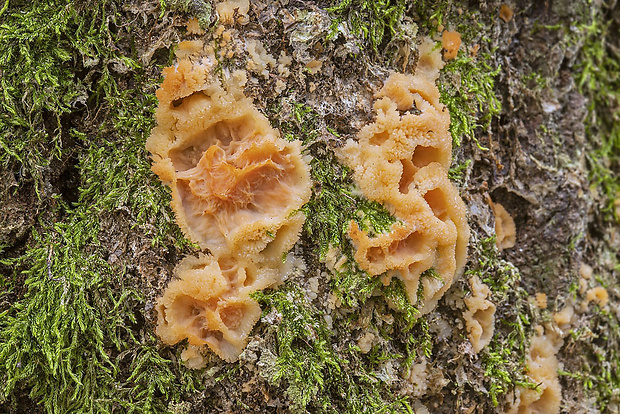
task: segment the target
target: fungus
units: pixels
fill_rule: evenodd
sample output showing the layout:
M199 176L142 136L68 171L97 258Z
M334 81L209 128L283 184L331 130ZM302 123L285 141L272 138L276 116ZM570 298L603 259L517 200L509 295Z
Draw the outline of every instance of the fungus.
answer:
M583 279L587 280L591 279L592 275L593 275L593 271L592 267L585 263L581 263L580 266L579 271L580 275Z
M609 295L607 291L604 287L599 286L587 290L586 294L586 298L582 304L582 310L585 310L591 302L595 302L597 304L601 307L605 307L609 299Z
M429 312L451 284L456 274L461 271L465 263L469 231L465 217L465 206L447 175L451 159L452 140L448 130L450 119L448 111L439 101L439 93L434 83L422 74L412 75L392 74L376 96L380 99L375 102L376 120L359 131L358 141L348 140L340 155L353 170L355 181L368 198L383 204L399 221L392 226L389 232L372 237L352 222L349 233L356 249L355 258L361 268L373 275L387 274L388 278L397 277L404 281L412 305L418 302L418 292L422 293L421 313ZM427 275L437 277L421 277Z
M553 314L553 320L561 329L565 329L573 323L575 319L575 312L573 307L569 304L559 311Z
M528 375L538 386L534 389L530 389L518 386L515 392L516 399L506 414L556 414L560 412L561 394L561 386L558 377L559 362L556 355L561 345L561 340L554 340L546 335L540 334L532 338L530 353L527 364Z
M442 46L444 50L444 60L451 60L456 58L459 49L461 45L461 36L459 32L453 31L444 31L442 34Z
M248 22L249 0L229 0L220 2L216 6L216 10L220 20L225 24L232 25L235 23L245 24Z
M188 34L203 35L204 31L200 26L199 20L197 18L193 17L194 18L190 18L186 25L187 33Z
M496 242L497 247L501 250L514 247L516 240L516 227L513 219L503 206L501 204L490 202L493 211L495 216L495 229L497 237Z
M259 40L250 39L246 41L246 48L250 57L250 60L248 60L247 67L251 72L259 74L268 79L269 74L268 67L276 67L277 61L267 51Z
M508 22L513 19L514 12L512 8L508 5L503 3L500 7L499 16L504 22Z
M539 309L546 309L548 305L547 300L547 296L546 294L541 292L537 292L535 295L536 306L537 305Z
M440 70L444 67L445 64L442 59L440 51L435 42L428 37L424 37L421 42L418 48L419 56L416 69L416 73L424 74L429 79L433 81L438 79Z
M235 361L245 346L249 333L259 317L261 312L259 304L248 296L250 292L275 284L278 280L277 272L268 267L263 267L231 257L222 257L218 258L201 254L198 258L188 256L175 269L176 280L171 281L163 296L157 301L158 323L156 332L166 344L175 344L186 338L190 346L199 347L206 345L225 361ZM198 367L200 363L196 349L189 349L185 354L193 366Z
M464 298L467 309L463 314L465 321L469 339L476 353L479 352L490 343L494 332L494 316L496 308L491 301L487 299L491 294L489 287L485 284L476 276L472 276L469 281L471 289L471 296Z
M221 83L212 77L214 57L212 47L204 48L200 41L192 41L179 44L179 61L176 67L164 68L165 79L157 93L159 104L156 114L158 124L147 141L147 148L153 156L153 170L172 191L172 207L179 225L188 238L211 252L211 256L187 257L175 269L175 277L157 303L158 321L157 333L165 343L172 344L187 339L189 346L181 355L191 369L203 366L201 351L207 346L227 362L236 360L246 344L250 331L260 316L260 305L248 296L253 292L272 286L280 281L283 255L298 239L304 220L300 207L309 200L311 189L308 165L301 155L301 141L289 142L283 139L243 93L242 88L246 81L245 71L234 72Z
M176 68L164 68L166 78L158 92L160 104L156 113L158 124L147 141L147 148L153 155L153 171L172 189L172 206L180 226L186 235L204 249L208 249L214 254L241 252L247 256L263 252L268 259L279 259L297 240L304 218L299 209L310 198L311 186L308 165L301 157L301 145L300 141L288 142L283 139L238 87L244 83L244 74L236 73L225 89L216 81L208 82L208 67L182 59Z

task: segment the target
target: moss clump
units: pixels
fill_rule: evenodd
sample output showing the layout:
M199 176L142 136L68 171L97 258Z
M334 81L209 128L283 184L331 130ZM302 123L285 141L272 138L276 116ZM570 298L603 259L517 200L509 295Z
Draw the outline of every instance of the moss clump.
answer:
M34 179L38 189L51 162L62 158L66 151L66 145L75 129L67 126L67 119L83 112L88 104L106 94L115 86L111 70L115 62L119 65L133 65L133 61L114 52L114 36L109 28L116 15L115 6L93 1L80 5L64 1L32 1L25 5L7 1L0 26L0 42L3 46L3 65L0 87L3 92L0 96L0 128L3 132L0 136L0 165L18 171L22 179Z
M443 70L445 74L454 73L459 74L457 83L442 82L438 85L441 95L441 102L447 106L451 117L450 130L455 146L460 146L463 137L473 139L480 149L486 149L477 141L475 133L479 128L484 129L489 128L492 118L499 115L502 106L495 93L494 80L502 67L493 68L491 62L493 57L488 53L481 53L475 58L467 57L464 51L460 51L457 58L447 63Z
M593 396L596 401L596 405L600 412L607 413L616 412L620 403L617 396L620 391L620 353L617 347L620 342L620 323L616 315L608 311L597 308L596 314L589 318L588 323L572 333L568 339L567 349L575 347L583 352L575 361L579 361L579 370L560 371L560 375L569 377L579 382L588 395Z
M31 399L41 404L47 413L81 412L109 412L117 405L126 408L128 412L144 412L163 411L168 399L177 398L191 383L181 383L170 361L163 358L154 351L156 342L152 335L147 332L138 337L135 332L138 322L136 316L144 306L144 299L139 291L131 286L127 268L109 266L97 240L100 229L97 219L89 220L77 211L73 219L55 224L33 235L33 244L23 256L5 263L22 270L26 277L27 294L7 310L0 323L0 360L1 374L0 399L12 401L16 392L25 387Z
M578 67L577 82L582 92L588 99L588 115L586 119L586 135L592 148L587 157L589 164L590 180L594 189L599 191L603 199L602 210L607 220L620 220L620 217L615 217L614 201L620 197L620 179L617 173L620 169L620 64L617 58L618 37L614 36L617 32L617 24L605 17L606 12L592 8L591 23L582 27L584 42Z
M276 291L266 292L257 292L252 295L260 302L265 314L276 314L280 322L274 327L276 339L275 360L267 375L269 382L275 385L284 387L293 412L349 413L370 412L403 413L411 412L411 408L404 397L396 397L390 393L385 384L362 361L355 346L337 349L332 342L332 332L327 328L322 312L315 308L305 299L303 291L293 284L289 283Z
M532 316L527 302L528 294L523 288L519 286L520 274L514 266L498 257L498 253L495 243L495 236L478 241L474 246L473 251L474 258L473 266L465 272L465 276L475 275L488 285L492 292L491 301L497 305L496 317L497 321L494 337L488 347L481 351L481 356L486 388L481 391L486 397L490 397L493 407L497 407L501 398L517 386L533 388L537 385L533 383L524 374L526 359L529 352L528 342L532 332L531 323Z
M397 34L398 26L402 19L406 6L406 0L343 0L327 9L334 17L330 26L330 32L328 39L336 37L339 32L339 26L343 24L348 25L352 33L368 45L377 54L379 46L386 42L393 36Z
M25 6L11 2L3 15L0 36L6 48L8 63L0 81L4 92L0 98L0 104L9 110L0 114L0 146L11 149L0 155L3 167L17 172L22 178L20 185L28 178L40 183L49 175L47 168L52 160L62 158L76 171L77 186L67 189L66 194L46 194L54 210L42 213L27 245L0 259L8 271L0 277L1 284L9 286L16 280L25 279L23 295L0 307L0 406L10 411L24 392L48 413L81 412L108 412L121 409L125 412L164 412L169 401L177 401L194 387L195 381L159 353L152 329L142 318L146 302L140 289L143 281L124 253L112 265L110 238L127 237L131 229L152 244L189 246L173 221L168 206L169 196L152 174L144 146L146 136L153 124L155 79L148 79L134 55L123 55L114 42L126 44L128 32L110 28L115 19L124 19L115 3L93 2L79 6L72 3L34 1Z
M212 22L215 17L212 12L212 4L210 1L202 0L160 0L160 6L162 10L162 15L167 10L172 10L186 13L198 19L199 24L202 29L206 29Z

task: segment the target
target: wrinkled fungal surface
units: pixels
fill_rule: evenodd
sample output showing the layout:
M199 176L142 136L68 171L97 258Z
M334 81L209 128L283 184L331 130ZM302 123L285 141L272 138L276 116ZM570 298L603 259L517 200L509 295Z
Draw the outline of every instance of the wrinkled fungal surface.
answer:
M466 324L469 339L476 353L479 352L491 342L494 331L495 316L496 306L488 299L491 295L491 291L487 285L483 283L477 276L472 276L469 281L472 295L464 299L467 309L463 314Z
M516 227L513 219L504 207L498 203L492 203L491 207L495 216L495 229L497 237L496 240L497 247L501 250L514 247L516 243Z
M439 93L434 83L423 74L415 75L392 74L376 96L380 99L375 103L376 121L361 129L357 141L349 140L342 152L343 158L354 171L355 181L368 198L382 203L400 221L393 225L390 232L373 237L353 223L349 233L357 250L354 257L361 267L372 275L387 274L401 279L407 288L409 299L414 304L422 297L420 309L424 313L431 311L465 264L469 230L465 216L465 205L447 175L451 159L452 139L448 131L450 120L448 111L439 101ZM435 277L420 277L425 273Z
M158 320L157 334L168 344L174 344L186 339L191 346L207 346L225 361L235 361L245 346L250 332L260 315L260 305L248 296L253 291L264 288L276 282L278 273L271 268L258 267L254 264L229 257L217 258L201 254L198 258L190 256L185 258L175 269L176 280L172 281L157 304Z
M562 340L553 338L544 334L533 336L531 345L529 358L527 363L528 375L536 385L534 389L519 387L515 390L515 399L512 406L507 412L509 414L556 414L560 412L560 406L562 399L562 391L558 376L559 364L556 354L562 345Z
M271 127L266 119L231 81L226 90L216 81L207 82L208 72L202 64L188 64L189 60L182 60L177 67L165 71L166 78L158 94L160 103L157 114L158 123L147 143L147 148L153 155L153 169L172 190L172 206L181 227L191 240L215 254L233 252L249 256L265 250L265 258L277 260L296 242L303 221L303 215L295 212L309 199L311 187L307 163L302 159L299 141L289 142L279 137L279 133ZM244 75L236 74L240 78L243 83Z
M245 72L234 72L222 84L211 76L212 49L202 47L202 42L190 41L181 43L177 56L181 57L177 65L164 70L165 79L157 94L160 103L156 114L158 123L147 142L147 148L153 155L153 171L172 189L172 205L178 223L185 234L202 248L210 251L213 256L187 257L175 269L175 278L158 301L158 334L165 343L174 344L187 338L190 347L183 352L182 357L192 369L202 367L201 351L206 345L225 361L235 361L247 343L249 333L260 316L260 305L248 295L279 282L283 256L298 239L305 217L299 209L309 200L311 186L308 166L301 155L300 141L290 142L283 140L240 89L246 82Z

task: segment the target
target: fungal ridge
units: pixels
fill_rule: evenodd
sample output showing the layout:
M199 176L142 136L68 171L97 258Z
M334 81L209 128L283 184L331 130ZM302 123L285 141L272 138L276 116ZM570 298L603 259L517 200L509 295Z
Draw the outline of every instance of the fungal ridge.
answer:
M176 66L164 70L165 79L157 94L160 101L156 116L158 122L147 142L147 148L153 156L153 171L170 187L172 195L171 205L179 225L186 236L211 254L185 258L175 269L175 277L157 303L158 319L157 334L169 345L187 339L189 346L184 353L190 366L196 368L203 365L202 352L206 346L227 361L235 361L246 345L249 334L260 315L260 305L250 297L250 293L279 283L283 269L282 257L298 239L305 218L300 209L309 199L311 190L309 167L301 155L301 143L284 141L241 90L246 78L244 72L235 72L222 82L213 78L208 56L201 56L203 49L193 43L183 46L183 57Z
M352 222L349 233L356 249L355 258L361 268L373 275L385 274L390 277L399 277L405 284L411 303L418 303L422 313L431 311L465 264L469 230L465 216L465 206L448 176L452 147L452 139L448 129L450 122L449 113L439 100L439 92L433 82L423 74L414 75L392 74L378 93L375 104L376 120L361 130L357 141L349 140L342 151L342 157L353 170L355 181L369 199L382 203L399 221L393 225L389 232L372 237Z

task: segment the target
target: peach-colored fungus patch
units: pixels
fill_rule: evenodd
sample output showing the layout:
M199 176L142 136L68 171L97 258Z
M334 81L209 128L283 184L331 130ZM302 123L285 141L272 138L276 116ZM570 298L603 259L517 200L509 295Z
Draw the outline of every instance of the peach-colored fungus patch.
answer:
M444 56L443 54L445 60L451 60L457 58L458 51L461 45L461 36L459 32L453 31L444 31L442 34L442 46L444 50Z
M469 281L472 294L464 299L467 309L463 314L466 324L469 339L476 353L479 352L490 343L494 332L494 327L496 306L488 299L491 294L489 287L485 284L476 276L472 276Z
M421 312L430 312L465 264L469 230L465 217L465 206L447 175L451 160L452 140L449 130L450 118L447 108L439 102L439 92L433 81L421 73L416 75L392 74L377 95L379 99L375 102L376 120L360 130L357 141L348 140L341 154L347 164L353 169L355 182L369 199L382 203L399 221L393 225L390 232L372 237L352 223L349 233L356 248L355 258L361 268L373 275L384 274L401 279L405 284L411 303L418 303L418 288L423 289L422 301L419 305ZM431 269L437 277L420 277Z
M514 11L513 10L510 6L506 4L502 4L500 7L499 16L504 22L508 22L511 21L514 15Z
M190 239L215 254L226 252L240 252L247 256L264 252L277 259L294 244L304 219L302 213L295 213L309 198L311 191L308 166L301 156L301 145L299 141L289 142L281 138L265 118L232 80L226 89L216 81L208 81L206 68L183 59L176 68L165 68L164 73L166 78L158 92L160 103L157 113L158 122L147 142L147 148L153 155L153 171L172 189L172 206L180 226ZM244 74L240 73L238 82L244 83Z
M495 216L496 245L501 250L514 247L516 240L516 228L514 220L504 207L500 203L490 203Z
M532 338L530 352L527 364L527 374L537 386L535 389L524 388L519 386L515 391L515 400L506 414L558 414L560 411L560 407L562 396L560 383L558 377L559 362L556 355L562 344L561 338L556 338L552 336L540 333Z
M221 22L227 25L232 25L236 23L245 24L248 22L248 15L250 4L249 0L225 0L227 1L222 1L216 4L216 11Z
M203 364L201 352L207 347L227 361L235 361L246 345L250 332L260 315L260 305L248 296L253 292L276 284L281 280L282 258L298 239L305 216L298 210L310 198L311 186L308 165L301 155L301 143L285 141L244 94L242 88L246 81L246 72L238 71L224 77L223 83L213 77L214 58L212 46L204 48L199 40L179 44L177 65L164 69L165 79L157 93L159 104L156 114L158 124L145 144L153 157L153 170L172 191L172 207L179 225L187 237L212 254L186 258L175 268L175 277L157 303L158 319L157 333L165 343L174 344L187 339L189 346L181 355L191 368L200 368Z
M249 333L261 314L259 304L248 296L252 292L273 284L278 280L277 272L268 267L260 266L232 257L222 257L218 258L201 254L198 258L189 256L180 263L175 270L176 279L171 282L157 304L158 318L157 334L168 344L174 344L186 338L191 346L207 346L225 361L234 361L245 346ZM191 358L198 361L199 357L194 353Z

